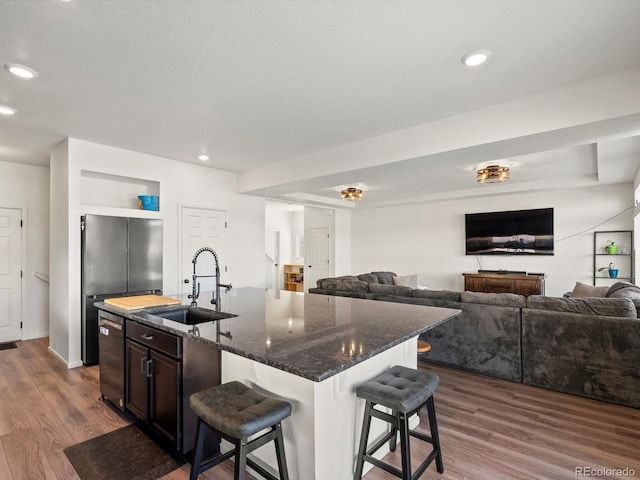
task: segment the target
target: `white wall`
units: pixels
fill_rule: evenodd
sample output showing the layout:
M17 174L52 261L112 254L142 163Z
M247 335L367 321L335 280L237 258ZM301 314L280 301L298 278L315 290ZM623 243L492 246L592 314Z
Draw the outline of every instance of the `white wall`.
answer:
M49 274L49 168L0 161L0 207L22 209L25 213L23 220L23 233L26 237L26 255L22 255L27 261L22 266L24 278L23 283L22 302L23 340L46 336L49 331L49 287L47 283L33 275L36 271Z
M80 365L80 237L79 222L81 214L90 213L124 216L152 216L163 220L164 279L163 290L167 295L179 291L178 213L179 205L210 207L227 211L228 230L227 237L228 272L224 274L223 281L236 287L264 285L264 199L236 194L236 175L232 173L74 139L69 139L51 157L51 215L57 226L51 230L51 251L60 255L52 272L51 283L58 282L56 298L51 301L51 348L71 366ZM158 213L143 212L135 209L83 204L83 169L104 174L125 176L159 183L160 209Z
M50 156L50 224L49 247L50 263L49 267L50 275L50 288L49 303L50 337L49 348L66 362L69 356L70 309L69 284L70 279L69 268L69 237L68 233L69 213L69 178L68 141L64 141ZM79 328L79 318L78 325L72 328Z
M270 201L266 201L265 206L265 235L273 235L275 232L279 232L279 264L276 268L277 272L278 285L273 285L271 288L284 289L284 280L283 265L295 263L293 255L293 212L288 210L288 205L282 202ZM267 262L265 268L274 268L272 262ZM270 275L269 270L265 274Z
M401 275L419 273L419 283L433 289L463 289L463 273L472 273L480 269L504 269L546 273L546 295L559 296L572 289L576 281L592 284L593 254L593 230L610 230L633 229L632 210L600 226L596 226L634 204L633 184L624 184L534 193L517 194L368 209L356 209L352 214L352 252L351 275L378 270L391 270ZM464 213L470 213L537 208L554 207L555 255L547 257L533 256L464 256Z

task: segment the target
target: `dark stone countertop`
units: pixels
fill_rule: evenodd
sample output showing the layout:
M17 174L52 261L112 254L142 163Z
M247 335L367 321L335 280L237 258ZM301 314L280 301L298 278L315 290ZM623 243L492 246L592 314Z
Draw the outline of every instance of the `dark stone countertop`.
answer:
M361 299L255 288L238 288L222 294L221 311L235 313L236 317L203 323L195 326L186 325L155 315L182 308L184 306L154 307L136 310L125 310L100 302L96 307L144 324L182 336L194 341L199 341L313 381L319 382L394 346L420 334L458 314L460 310ZM211 292L202 292L197 307L214 309L209 302ZM164 295L178 299L187 306L192 302L184 295ZM230 338L220 334L229 333Z

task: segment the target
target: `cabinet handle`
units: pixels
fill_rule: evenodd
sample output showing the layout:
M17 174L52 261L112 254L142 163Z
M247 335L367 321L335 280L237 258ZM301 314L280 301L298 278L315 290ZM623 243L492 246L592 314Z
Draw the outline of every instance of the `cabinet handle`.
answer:
M149 359L146 363L146 375L149 379L152 375L151 371L152 359Z
M147 359L146 355L145 357L140 358L140 372L143 376L144 375L146 374L144 364Z
M145 333L146 334L142 334L141 337L145 340L151 340L153 339L153 335L152 335Z

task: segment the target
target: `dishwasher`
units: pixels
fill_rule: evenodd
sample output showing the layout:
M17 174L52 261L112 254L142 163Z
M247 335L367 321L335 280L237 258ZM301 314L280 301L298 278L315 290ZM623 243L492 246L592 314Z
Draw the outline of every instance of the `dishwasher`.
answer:
M125 383L124 358L125 354L124 345L124 333L125 323L122 317L100 310L98 314L99 348L100 391L103 400L107 399L115 406L124 412L125 408L125 395L124 388Z

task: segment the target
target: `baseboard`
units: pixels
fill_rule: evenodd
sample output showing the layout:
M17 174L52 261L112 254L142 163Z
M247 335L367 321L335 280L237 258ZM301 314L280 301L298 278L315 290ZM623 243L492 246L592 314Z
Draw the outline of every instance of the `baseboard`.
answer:
M49 345L48 350L51 353L58 359L63 363L65 364L68 369L80 367L83 365L81 361L71 362L67 362L67 360L65 359L56 351L50 346Z
M40 333L34 334L28 336L23 339L25 340L32 340L37 339L44 338L49 336L49 332L44 332Z

